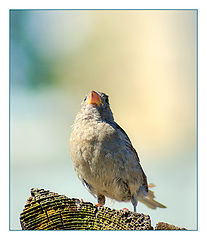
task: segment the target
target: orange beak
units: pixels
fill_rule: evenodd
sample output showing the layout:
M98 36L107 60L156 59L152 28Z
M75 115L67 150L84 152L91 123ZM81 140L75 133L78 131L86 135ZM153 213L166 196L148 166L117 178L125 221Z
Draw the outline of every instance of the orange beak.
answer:
M102 104L102 102L100 96L94 91L92 91L87 98L87 103L90 104L94 104L100 106L98 105Z

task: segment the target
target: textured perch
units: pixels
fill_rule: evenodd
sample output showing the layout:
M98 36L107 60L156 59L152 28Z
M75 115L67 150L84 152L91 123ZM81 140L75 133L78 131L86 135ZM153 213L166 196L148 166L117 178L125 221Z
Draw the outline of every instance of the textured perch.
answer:
M160 222L156 225L155 230L188 230L185 228L180 228L170 224L162 222Z
M39 189L33 188L31 191L31 196L27 201L24 209L20 216L21 225L23 230L152 230L151 221L148 215L141 214L128 211L111 209L107 207L99 207L88 202L83 202L78 199L71 198L44 190L45 189ZM175 230L184 230L171 225L163 223L158 223L155 229L173 229L166 227L173 226Z

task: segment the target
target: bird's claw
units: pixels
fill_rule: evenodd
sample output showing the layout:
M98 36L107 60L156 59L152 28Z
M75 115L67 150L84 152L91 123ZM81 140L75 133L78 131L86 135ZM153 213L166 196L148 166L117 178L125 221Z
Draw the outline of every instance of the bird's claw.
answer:
M129 211L129 209L125 208L122 209L125 211Z

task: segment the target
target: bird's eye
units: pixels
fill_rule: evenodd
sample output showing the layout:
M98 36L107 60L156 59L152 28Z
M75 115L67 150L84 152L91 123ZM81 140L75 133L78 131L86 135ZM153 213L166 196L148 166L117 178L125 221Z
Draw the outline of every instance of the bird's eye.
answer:
M85 102L87 98L87 95L84 99Z
M106 96L105 101L108 105L109 104L109 100L108 96Z

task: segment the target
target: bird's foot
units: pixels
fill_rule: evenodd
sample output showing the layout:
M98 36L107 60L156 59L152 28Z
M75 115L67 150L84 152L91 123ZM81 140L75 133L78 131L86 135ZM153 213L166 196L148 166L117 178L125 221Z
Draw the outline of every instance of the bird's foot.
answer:
M129 209L125 208L122 209L125 211L129 211Z

